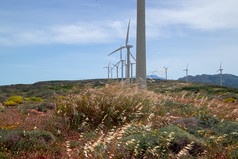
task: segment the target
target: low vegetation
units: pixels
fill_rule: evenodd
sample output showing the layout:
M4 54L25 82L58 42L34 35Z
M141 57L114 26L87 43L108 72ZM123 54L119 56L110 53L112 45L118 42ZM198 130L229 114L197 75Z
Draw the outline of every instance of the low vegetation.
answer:
M226 103L236 103L236 99L232 98L227 98L223 101Z
M57 92L61 89L63 93L55 93L53 97L43 98L34 96L28 97L26 91L23 102L13 107L5 106L0 106L0 120L0 158L115 158L207 158L211 159L216 158L238 158L238 117L237 90L224 87L218 87L200 84L189 84L178 82L157 80L155 81L149 81L148 90L140 90L134 85L122 89L119 84L104 84L99 82L79 84L74 84L49 86L45 85L48 90Z
M12 101L7 101L3 104L6 106L16 106L18 104L16 102Z
M12 96L8 98L5 100L5 101L4 105L7 106L15 106L15 105L23 103L23 98L20 96Z
M35 102L42 103L43 101L43 99L39 97L33 97L29 98L26 98L24 99L30 102Z
M0 112L4 112L5 111L5 107L0 103Z
M101 126L105 126L109 129L115 126L120 126L126 123L146 120L154 111L153 107L156 100L152 98L154 94L152 92L150 93L139 90L135 87L123 89L119 86L121 85L111 86L107 85L106 87L95 89L90 89L82 91L80 94L74 95L70 95L64 98L59 98L56 103L57 107L55 114L59 117L66 119L70 126L76 129L81 129L85 127L92 128L96 128L100 125Z

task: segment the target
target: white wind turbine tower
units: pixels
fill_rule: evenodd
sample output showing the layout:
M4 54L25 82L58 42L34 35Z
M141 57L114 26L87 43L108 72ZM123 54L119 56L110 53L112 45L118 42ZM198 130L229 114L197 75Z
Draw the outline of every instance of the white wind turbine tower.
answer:
M118 71L119 65L121 61L117 62L115 65L114 63L112 68L116 67L114 68L116 68L116 73L117 77L116 75L117 79L118 82Z
M125 47L127 50L127 54L126 69L126 77L128 84L130 81L130 55L136 62L136 60L133 56L130 51L130 48L134 47L132 45L128 45L129 35L130 21L129 22L127 32L127 34L125 46L123 46L114 51L107 56L109 56L115 53L120 50L124 49Z
M164 72L165 70L166 80L168 80L168 67L165 67L164 65L164 70L165 68Z
M123 87L123 83L124 77L123 78L124 73L123 68L124 70L124 64L125 60L122 59L122 50L120 50L120 55L121 69L121 87Z
M220 85L221 87L223 82L222 77L222 70L223 72L222 65L222 61L220 64L220 68L216 71L219 72L220 72Z
M108 72L108 80L109 82L110 74L110 62L107 67L103 67L106 68L107 68Z
M111 79L113 79L113 67L110 68L111 74Z
M136 46L136 60L137 58L136 67L136 80L139 87L143 89L146 89L147 85L146 80L146 35L145 16L145 0L137 0L137 27Z
M129 82L133 83L133 65L137 63L130 63L131 65L131 81Z
M123 83L124 77L124 73L123 69L124 71L124 66L126 66L125 61L127 60L121 60L121 85L123 89L123 87L124 81ZM125 69L126 71L126 68Z
M188 67L190 65L187 65L186 69L183 70L186 72L186 83L188 83L188 70L189 72Z

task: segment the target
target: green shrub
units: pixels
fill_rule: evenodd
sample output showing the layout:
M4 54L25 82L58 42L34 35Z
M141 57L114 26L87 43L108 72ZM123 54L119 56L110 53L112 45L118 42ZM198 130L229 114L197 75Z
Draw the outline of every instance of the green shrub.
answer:
M226 103L236 103L236 99L232 98L227 98L223 101Z
M195 136L204 138L204 139L208 138L212 136L216 136L218 138L219 136L223 136L224 140L219 144L224 145L228 144L237 143L238 141L238 123L236 122L234 122L222 121L212 116L208 115L202 115L198 117L196 121L194 120L196 119L190 120L190 123L186 122L184 122L184 124L186 127L187 131L191 134L195 135ZM204 137L205 133L207 135ZM183 127L183 125L180 126ZM193 124L191 123L194 122Z
M8 101L12 101L18 104L24 103L23 102L23 98L20 96L13 96L8 98L7 97L6 102Z
M33 102L37 102L42 103L43 101L43 99L39 97L32 97L30 98L24 98L28 101Z
M17 148L22 150L26 150L41 149L46 148L46 146L50 143L55 140L55 138L53 134L49 132L37 130L35 131L26 131L25 134L24 138L19 141L16 145Z
M193 113L194 109L195 106L193 104L181 103L171 100L170 100L167 99L162 102L163 103L163 107L161 108L164 108L160 110L160 115L164 115L169 112L174 115L183 116L191 115ZM161 105L157 106L160 107L161 107ZM171 111L172 110L174 111Z
M0 128L0 135L1 137L7 133L7 129L6 131L5 126L3 127L2 125Z
M47 112L48 109L52 109L49 104L45 103L40 103L42 104L32 105L25 105L18 108L21 112L26 114L26 112L27 114L29 109L34 109L41 112Z
M17 103L13 101L7 101L3 104L6 106L13 106L17 105Z
M12 130L8 132L0 138L0 142L4 144L6 147L12 151L19 150L29 150L46 148L46 146L56 139L52 133L44 131L37 130L35 131L28 131L16 130Z
M0 152L0 158L3 159L10 159L10 157L5 153Z
M35 91L37 90L31 90L25 95L30 96L35 96L40 97L44 99L51 99L55 97L52 95L56 93L52 90L44 89L40 89L39 87L39 90Z
M168 126L164 127L160 129L159 128L159 132L165 133L166 134L170 134L168 133L174 132L174 138L176 142L179 138L185 138L191 141L193 141L197 143L204 143L204 141L200 139L199 139L195 136L193 134L189 134L186 130L179 128L181 127L173 126Z
M14 148L19 141L24 137L24 134L22 130L12 130L7 132L5 132L7 133L0 138L0 142L4 144L7 148Z
M176 154L182 149L186 146L193 141L195 143L194 144L193 148L188 152L195 156L199 153L203 152L204 150L203 146L202 145L203 141L198 139L184 130L175 126L170 126L164 127L160 129L154 130L149 130L143 127L133 126L126 130L125 137L121 140L124 140L126 147L126 149L130 151L132 155L133 153L136 155L136 158L142 158L143 156L155 158L156 156L160 158L169 158L169 154L174 153Z
M190 85L192 86L181 87L183 88L178 88L174 91L178 92L184 90L186 91L197 92L197 91L202 92L208 95L215 95L213 94L221 95L225 95L230 93L234 93L234 94L238 92L238 90L234 88L222 87L214 85L205 85L201 86L195 85Z

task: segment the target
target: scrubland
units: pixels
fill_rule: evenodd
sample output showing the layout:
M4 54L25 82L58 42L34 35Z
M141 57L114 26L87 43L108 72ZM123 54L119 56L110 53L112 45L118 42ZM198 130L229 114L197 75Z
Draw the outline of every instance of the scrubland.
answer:
M105 81L92 84L92 81L80 83L50 86L44 85L41 92L33 93L29 93L31 89L13 91L8 95L1 96L2 102L0 105L0 158L36 158L40 159L49 158L113 158L117 159L124 158L192 158L206 158L210 159L219 158L238 158L238 90L230 88L201 84L183 83L175 81L150 80L148 83L148 90L140 90L134 85L126 86L121 89L121 85L113 81L107 84ZM47 90L51 90L50 94Z

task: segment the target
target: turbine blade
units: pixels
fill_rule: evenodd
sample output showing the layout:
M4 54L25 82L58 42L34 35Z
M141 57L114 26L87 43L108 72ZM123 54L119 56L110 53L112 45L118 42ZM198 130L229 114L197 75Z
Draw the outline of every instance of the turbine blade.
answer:
M122 48L126 48L126 46L122 46L124 47L121 47L118 49L107 55L109 56L118 51L124 49Z
M115 64L116 65L117 65L122 61L120 61Z
M129 52L132 58L136 61L135 57L134 57L130 51L129 49Z
M122 53L120 53L120 60L122 60Z
M129 20L127 32L126 43L126 47L128 44L129 38L129 34L130 24L130 20Z
M122 50L120 50L120 60L122 60ZM122 47L121 45L120 47Z

